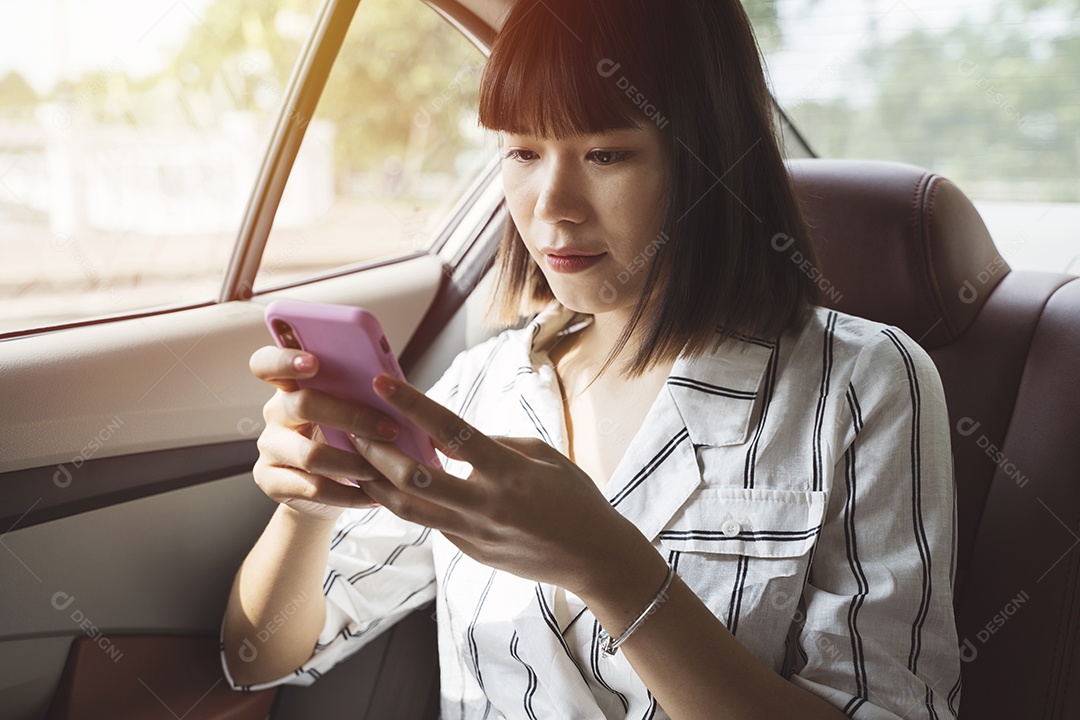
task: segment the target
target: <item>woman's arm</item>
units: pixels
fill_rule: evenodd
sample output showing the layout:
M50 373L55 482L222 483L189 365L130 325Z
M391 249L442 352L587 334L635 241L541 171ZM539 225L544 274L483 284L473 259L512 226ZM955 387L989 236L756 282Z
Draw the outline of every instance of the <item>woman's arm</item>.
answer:
M270 521L238 571L231 590L222 626L223 662L233 686L249 685L276 680L288 675L310 658L326 619L326 599L323 588L335 523L345 508L371 506L372 499L344 479L369 476L375 472L361 457L328 446L311 437L316 424L324 424L371 438L380 438L375 425L387 417L373 409L352 406L339 400L307 390L299 390L295 380L314 376L318 370L317 359L308 353L265 346L251 357L251 372L278 389L263 409L266 426L259 438L260 456L252 472L257 485L270 497L280 503Z
M308 516L295 511L284 505L279 505L267 526L238 571L231 590L223 626L224 653L231 677L236 685L250 685L275 679L289 673L309 658L325 619L325 608L322 589L334 519Z
M817 696L792 684L761 663L724 626L709 609L676 575L661 602L652 615L619 647L646 686L673 720L728 718L732 720L770 718L841 720L844 713ZM657 594L668 568L662 557L642 535L641 540L616 563L608 564L610 575L596 578L590 591L580 596L602 625L615 637L631 624Z

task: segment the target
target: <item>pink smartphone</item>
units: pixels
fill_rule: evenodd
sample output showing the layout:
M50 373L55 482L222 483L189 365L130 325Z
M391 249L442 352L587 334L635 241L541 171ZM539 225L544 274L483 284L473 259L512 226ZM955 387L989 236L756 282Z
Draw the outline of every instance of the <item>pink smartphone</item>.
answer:
M315 377L297 382L299 386L314 389L353 403L367 405L393 418L402 430L392 443L400 450L428 467L442 468L430 437L409 419L378 396L372 387L372 381L378 374L385 373L404 380L404 376L379 323L373 314L359 307L288 300L270 302L263 315L278 347L301 349L312 353L318 358L319 368ZM339 429L320 426L328 444L342 450L357 452L347 434Z

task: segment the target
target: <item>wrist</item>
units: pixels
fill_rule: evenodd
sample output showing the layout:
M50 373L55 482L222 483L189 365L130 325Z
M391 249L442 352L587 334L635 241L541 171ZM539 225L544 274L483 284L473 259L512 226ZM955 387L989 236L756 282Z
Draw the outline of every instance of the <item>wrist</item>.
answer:
M633 635L640 626L648 620L669 597L668 592L675 575L674 568L668 565L663 583L651 601L626 629L616 635L612 635L604 628L600 634L600 649L607 657L615 654L620 646Z
M324 532L333 528L341 511L331 515L320 515L303 512L295 509L284 503L280 503L275 512L281 524L291 532L307 534Z
M610 618L608 630L614 634L626 628L654 598L666 575L668 566L659 552L638 532L633 543L622 543L621 547L599 558L585 585L577 595L598 617L601 612Z

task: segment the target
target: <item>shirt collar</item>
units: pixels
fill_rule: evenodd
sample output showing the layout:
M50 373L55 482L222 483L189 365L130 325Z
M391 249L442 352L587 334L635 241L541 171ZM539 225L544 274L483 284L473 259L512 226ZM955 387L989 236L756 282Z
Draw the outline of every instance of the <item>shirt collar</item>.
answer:
M763 382L777 343L766 339L740 335L731 338L719 348L710 348L692 359L683 351L675 361L662 391L668 393L694 445L724 446L742 443L749 439L751 424L762 404ZM552 300L525 327L529 350L529 362L535 371L542 362L541 357L557 338L580 330L593 322L593 316L568 309L557 300ZM775 376L775 366L767 374Z
M553 345L556 337L570 334L586 327L593 323L593 315L576 312L565 307L557 300L553 300L548 304L524 327L530 338L529 345L530 356L534 357L540 352L545 351Z

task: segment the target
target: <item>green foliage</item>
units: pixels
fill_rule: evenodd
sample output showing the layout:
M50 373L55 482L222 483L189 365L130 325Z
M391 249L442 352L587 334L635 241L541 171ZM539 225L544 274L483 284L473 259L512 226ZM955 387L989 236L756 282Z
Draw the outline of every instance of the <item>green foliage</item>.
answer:
M753 26L761 52L767 53L776 49L784 43L776 5L776 0L743 0L743 6Z
M475 92L482 56L466 39L418 0L364 0L359 6L316 111L316 119L331 121L335 127L335 156L341 180L355 173L380 168L386 159L422 156L425 170L448 170L458 152L468 146L459 126L475 113ZM300 52L301 38L285 38L277 31L283 12L314 18L318 3L313 0L219 0L209 7L204 23L195 27L173 63L172 74L185 80L188 92L212 93L219 84L226 84L240 109L273 110L283 95L289 74Z
M997 194L1013 199L1080 200L1080 103L1080 40L1071 34L1056 36L1035 32L1053 25L1032 22L1031 13L1058 10L1076 5L1075 0L1031 2L1025 15L1015 5L1005 4L986 22L963 22L937 33L918 28L866 52L860 61L870 80L873 95L860 107L842 99L806 103L790 109L794 120L819 155L900 160L929 167L968 187L981 185L985 195Z
M257 91L260 83L269 83L280 92L285 85L305 39L309 26L297 33L283 34L277 28L291 17L306 18L310 26L321 3L317 0L218 0L206 8L203 22L193 26L190 34L173 59L168 75L182 79L189 89L211 90L218 75L223 74L232 86L239 109L253 109L258 106Z
M34 107L38 100L36 93L22 75L13 71L0 78L0 116L8 118L27 118L32 117Z
M333 121L337 126L339 150L347 172L367 170L389 156L406 158L410 142L422 144L425 170L449 170L455 156L469 145L461 132L463 124L476 126L476 95L483 58L476 48L421 2L389 2L385 0L363 1L332 71L316 116Z

